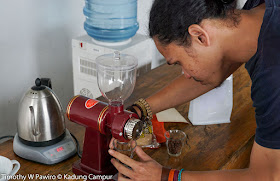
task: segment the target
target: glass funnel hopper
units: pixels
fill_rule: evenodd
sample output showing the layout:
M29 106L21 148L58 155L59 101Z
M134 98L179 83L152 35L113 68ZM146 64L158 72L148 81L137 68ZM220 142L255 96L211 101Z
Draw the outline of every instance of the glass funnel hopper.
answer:
M136 58L130 55L125 54L121 54L121 53L117 51L112 54L107 54L97 57L96 61L97 69L97 79L99 88L103 96L109 101L109 105L114 106L119 106L123 105L124 101L130 96L133 91L135 85L136 79L136 71L138 63Z

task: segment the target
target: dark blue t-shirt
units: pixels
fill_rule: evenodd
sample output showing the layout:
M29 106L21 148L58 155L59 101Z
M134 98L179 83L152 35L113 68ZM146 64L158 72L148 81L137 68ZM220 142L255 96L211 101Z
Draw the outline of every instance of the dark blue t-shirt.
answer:
M255 109L255 114L257 126L255 140L258 144L264 147L276 149L280 149L280 0L265 0L266 8L258 40L258 48L256 54L247 62L245 66L252 80L251 95Z

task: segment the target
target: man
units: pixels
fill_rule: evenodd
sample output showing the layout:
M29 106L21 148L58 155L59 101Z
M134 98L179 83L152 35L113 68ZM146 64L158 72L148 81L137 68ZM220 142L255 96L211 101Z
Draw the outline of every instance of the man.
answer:
M240 170L225 170L201 172L182 171L180 179L184 181L201 180L212 180L216 181L223 180L280 180L280 72L280 25L280 1L274 0L266 0L266 2L250 10L233 10L235 2L223 0L155 0L150 15L150 34L160 52L166 59L168 64L177 64L181 66L184 73L169 85L154 95L146 99L153 113L166 109L191 100L220 85L223 81L244 63L252 80L252 98L256 112L256 119L257 125L255 141L252 149L249 168ZM122 173L132 180L167 180L162 166L148 156L141 148L137 147L136 152L142 161L138 162L112 150L108 150L111 155L132 168L131 170L123 166L112 158L112 162L119 172L119 180L130 180L123 177Z

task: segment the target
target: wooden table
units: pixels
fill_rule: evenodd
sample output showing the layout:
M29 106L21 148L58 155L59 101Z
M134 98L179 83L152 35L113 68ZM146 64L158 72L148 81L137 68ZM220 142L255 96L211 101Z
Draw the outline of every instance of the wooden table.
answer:
M158 149L153 150L145 149L148 154L162 165L178 169L184 168L185 170L200 171L224 169L235 169L248 167L250 154L254 138L256 126L250 93L251 81L243 65L234 74L233 85L234 93L233 98L234 104L230 124L223 124L203 126L193 126L189 124L181 123L171 123L165 124L165 129L181 129L188 135L188 139L189 148L187 145L179 157L170 157L167 153L165 145ZM140 97L147 97L156 92L176 77L181 74L181 68L178 66L173 66L163 65L151 71L144 76L138 78L133 95L126 101L126 106L132 103ZM14 154L12 147L12 139L0 145L0 155L17 160L21 163L21 168L17 174L25 175L30 174L51 175L66 174L73 175L72 170L72 164L79 159L77 155L61 163L52 166L44 165L25 160ZM76 136L82 146L85 128L67 120L66 123L67 128ZM188 103L175 107L187 120Z

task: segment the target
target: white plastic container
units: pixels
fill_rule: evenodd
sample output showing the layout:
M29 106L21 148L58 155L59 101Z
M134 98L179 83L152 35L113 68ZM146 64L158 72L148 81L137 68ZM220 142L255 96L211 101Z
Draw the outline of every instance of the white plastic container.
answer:
M223 82L221 86L210 91L191 101L190 103L188 117L192 124L195 125L207 125L211 124L230 123L230 119L233 105L233 78L231 74L224 82Z

